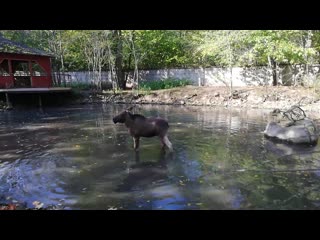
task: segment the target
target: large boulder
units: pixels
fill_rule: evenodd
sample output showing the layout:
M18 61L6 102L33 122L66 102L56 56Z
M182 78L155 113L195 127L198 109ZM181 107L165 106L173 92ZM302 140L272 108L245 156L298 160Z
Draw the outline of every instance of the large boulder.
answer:
M312 120L306 118L306 119L301 120L294 122L287 126L282 126L276 122L272 122L268 123L264 132L265 136L293 143L302 144L316 144L318 140L319 135L318 132L316 125Z

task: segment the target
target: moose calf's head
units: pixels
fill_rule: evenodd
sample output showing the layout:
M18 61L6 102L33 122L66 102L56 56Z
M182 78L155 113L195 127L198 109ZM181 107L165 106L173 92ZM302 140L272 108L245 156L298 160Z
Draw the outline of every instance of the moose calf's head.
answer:
M120 123L125 123L127 116L129 112L130 111L134 108L132 107L131 107L126 110L122 112L118 115L113 118L114 125L115 124L119 122Z

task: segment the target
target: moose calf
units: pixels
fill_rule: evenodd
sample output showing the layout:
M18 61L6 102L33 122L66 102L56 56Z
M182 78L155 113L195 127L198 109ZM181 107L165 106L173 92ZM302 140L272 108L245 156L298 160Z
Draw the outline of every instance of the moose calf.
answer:
M133 137L134 145L134 149L137 151L139 148L139 143L140 137L150 137L159 136L162 144L163 150L166 145L171 152L173 150L172 145L167 136L167 131L168 133L169 126L168 122L164 119L159 117L145 117L139 114L131 114L132 106L113 118L113 123L124 123L129 130L130 135Z

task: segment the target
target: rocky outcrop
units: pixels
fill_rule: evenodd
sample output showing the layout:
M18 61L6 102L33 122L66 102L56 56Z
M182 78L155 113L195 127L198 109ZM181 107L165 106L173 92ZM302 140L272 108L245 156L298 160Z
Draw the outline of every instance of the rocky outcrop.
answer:
M315 123L310 119L305 119L303 120L297 121L292 123L287 126L282 126L276 122L272 122L268 123L264 132L264 135L271 138L275 138L284 141L299 144L316 144L318 140L319 134Z

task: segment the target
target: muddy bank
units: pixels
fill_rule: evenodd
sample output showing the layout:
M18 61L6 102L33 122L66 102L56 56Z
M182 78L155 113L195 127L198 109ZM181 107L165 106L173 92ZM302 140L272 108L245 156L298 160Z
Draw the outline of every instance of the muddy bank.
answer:
M81 101L82 104L98 102L121 104L157 104L180 105L207 106L222 106L228 108L232 107L247 108L254 108L273 109L277 108L282 109L287 109L291 106L299 103L302 108L309 114L320 116L320 91L316 90L312 88L294 87L279 86L275 87L235 87L231 95L229 89L222 87L205 87L187 86L185 87L177 88L165 90L161 90L145 92L139 92L126 91L114 94L111 92L90 93L86 92L86 96Z

